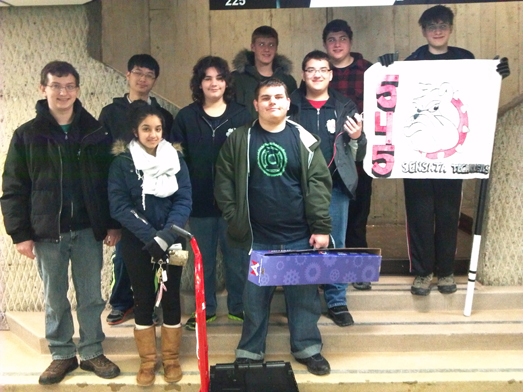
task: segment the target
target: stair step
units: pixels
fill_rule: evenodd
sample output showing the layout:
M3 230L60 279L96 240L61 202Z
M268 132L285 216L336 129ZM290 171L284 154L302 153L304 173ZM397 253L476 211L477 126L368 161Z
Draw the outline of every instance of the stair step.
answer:
M434 313L369 311L354 311L355 326L340 328L324 315L318 320L324 346L323 353L384 352L444 351L459 349L464 350L523 350L523 309L512 310L488 310L475 312L471 317L465 317L460 313L451 311ZM44 313L10 312L7 316L11 330L25 341L28 345L41 354L49 353L44 333ZM209 352L213 354L226 354L233 353L241 336L241 323L230 320L222 314L214 322L207 325L207 333ZM103 322L105 335L104 349L107 354L133 354L136 350L133 334L134 322L132 319L116 326L109 326ZM271 314L266 354L285 354L289 352L289 334L287 320L284 314ZM196 350L196 339L194 331L184 330L181 349L182 355L192 355ZM107 316L107 311L101 317ZM77 332L74 339L78 339Z
M416 311L421 312L444 311L463 311L464 307L467 287L467 276L456 276L457 292L450 295L442 295L436 290L437 279L433 280L432 293L426 297L414 296L409 292L413 281L413 277L397 276L380 276L379 282L372 282L372 289L368 291L355 290L350 284L347 290L347 301L350 311ZM474 292L473 311L493 309L517 309L523 307L523 286L486 286L476 283ZM271 313L285 313L285 302L281 286L276 291L271 304ZM182 292L182 312L188 314L195 311L195 300L194 293ZM227 314L227 293L223 291L217 294L217 314ZM323 311L327 310L321 294Z
M392 353L376 352L353 352L349 354L326 354L331 366L331 375L320 377L309 374L304 366L296 362L289 353L278 355L268 355L266 361L284 360L291 363L300 392L422 392L476 392L480 391L497 392L520 392L523 388L523 350L462 351L457 349L452 351ZM24 342L9 331L1 331L0 336L0 383L2 391L31 392L40 388L37 383L39 375L49 365L50 355L36 355ZM98 392L102 390L125 391L137 391L144 390L136 386L135 378L139 363L138 355L109 355L110 359L119 365L122 371L120 376L111 380L104 380L80 369L75 370L60 383L46 389L61 392ZM200 377L196 356L184 356L181 361L184 375L179 383L170 385L165 383L162 376L162 369L158 373L154 387L147 388L148 391L180 390L186 392L198 392L200 387ZM210 354L209 365L234 362L233 353L226 355Z

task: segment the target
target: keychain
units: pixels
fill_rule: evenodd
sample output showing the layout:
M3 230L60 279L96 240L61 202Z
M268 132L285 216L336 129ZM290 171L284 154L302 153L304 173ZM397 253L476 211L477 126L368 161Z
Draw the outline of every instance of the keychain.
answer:
M158 286L158 288L155 306L159 307L163 295L163 291L167 291L166 287L164 283L168 280L167 276L167 272L163 267L164 262L160 259L159 266L159 267L156 273L156 277Z

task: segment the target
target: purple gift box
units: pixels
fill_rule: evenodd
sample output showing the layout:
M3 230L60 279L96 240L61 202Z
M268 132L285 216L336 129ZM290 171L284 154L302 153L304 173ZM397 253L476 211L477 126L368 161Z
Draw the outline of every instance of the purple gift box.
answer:
M271 286L317 284L363 282L369 282L378 281L381 263L381 249L359 248L351 248L347 249L335 249L274 252L264 251L251 251L248 280L259 286Z

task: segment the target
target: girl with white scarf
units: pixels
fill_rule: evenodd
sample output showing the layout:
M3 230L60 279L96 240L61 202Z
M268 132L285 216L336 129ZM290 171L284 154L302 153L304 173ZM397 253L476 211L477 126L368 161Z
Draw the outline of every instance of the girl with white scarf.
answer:
M177 382L183 377L179 361L179 349L182 331L180 320L180 284L182 267L165 264L161 267L165 272L162 285L157 279L158 264L150 260L168 259L166 252L178 237L168 229L174 224L184 228L191 211L191 188L187 166L177 148L162 138L164 133L162 115L157 109L143 101L136 101L131 104L129 116L131 127L127 140L117 140L113 147L114 160L109 175L109 193L111 216L122 224L122 256L130 277L134 295L135 328L134 333L141 363L137 378L138 385L146 386L154 384L156 363L156 333L152 318L156 297L156 287L165 285L165 289L159 297L162 305L164 321L161 331L164 378L167 382Z

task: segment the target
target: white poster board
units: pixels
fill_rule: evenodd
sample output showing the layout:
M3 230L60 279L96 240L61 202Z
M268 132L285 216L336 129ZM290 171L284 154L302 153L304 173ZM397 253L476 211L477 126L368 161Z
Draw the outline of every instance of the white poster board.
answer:
M398 61L386 68L378 63L369 68L364 74L364 131L368 140L364 169L373 178L488 178L490 169L501 83L501 77L495 69L500 60L440 60L436 61Z

